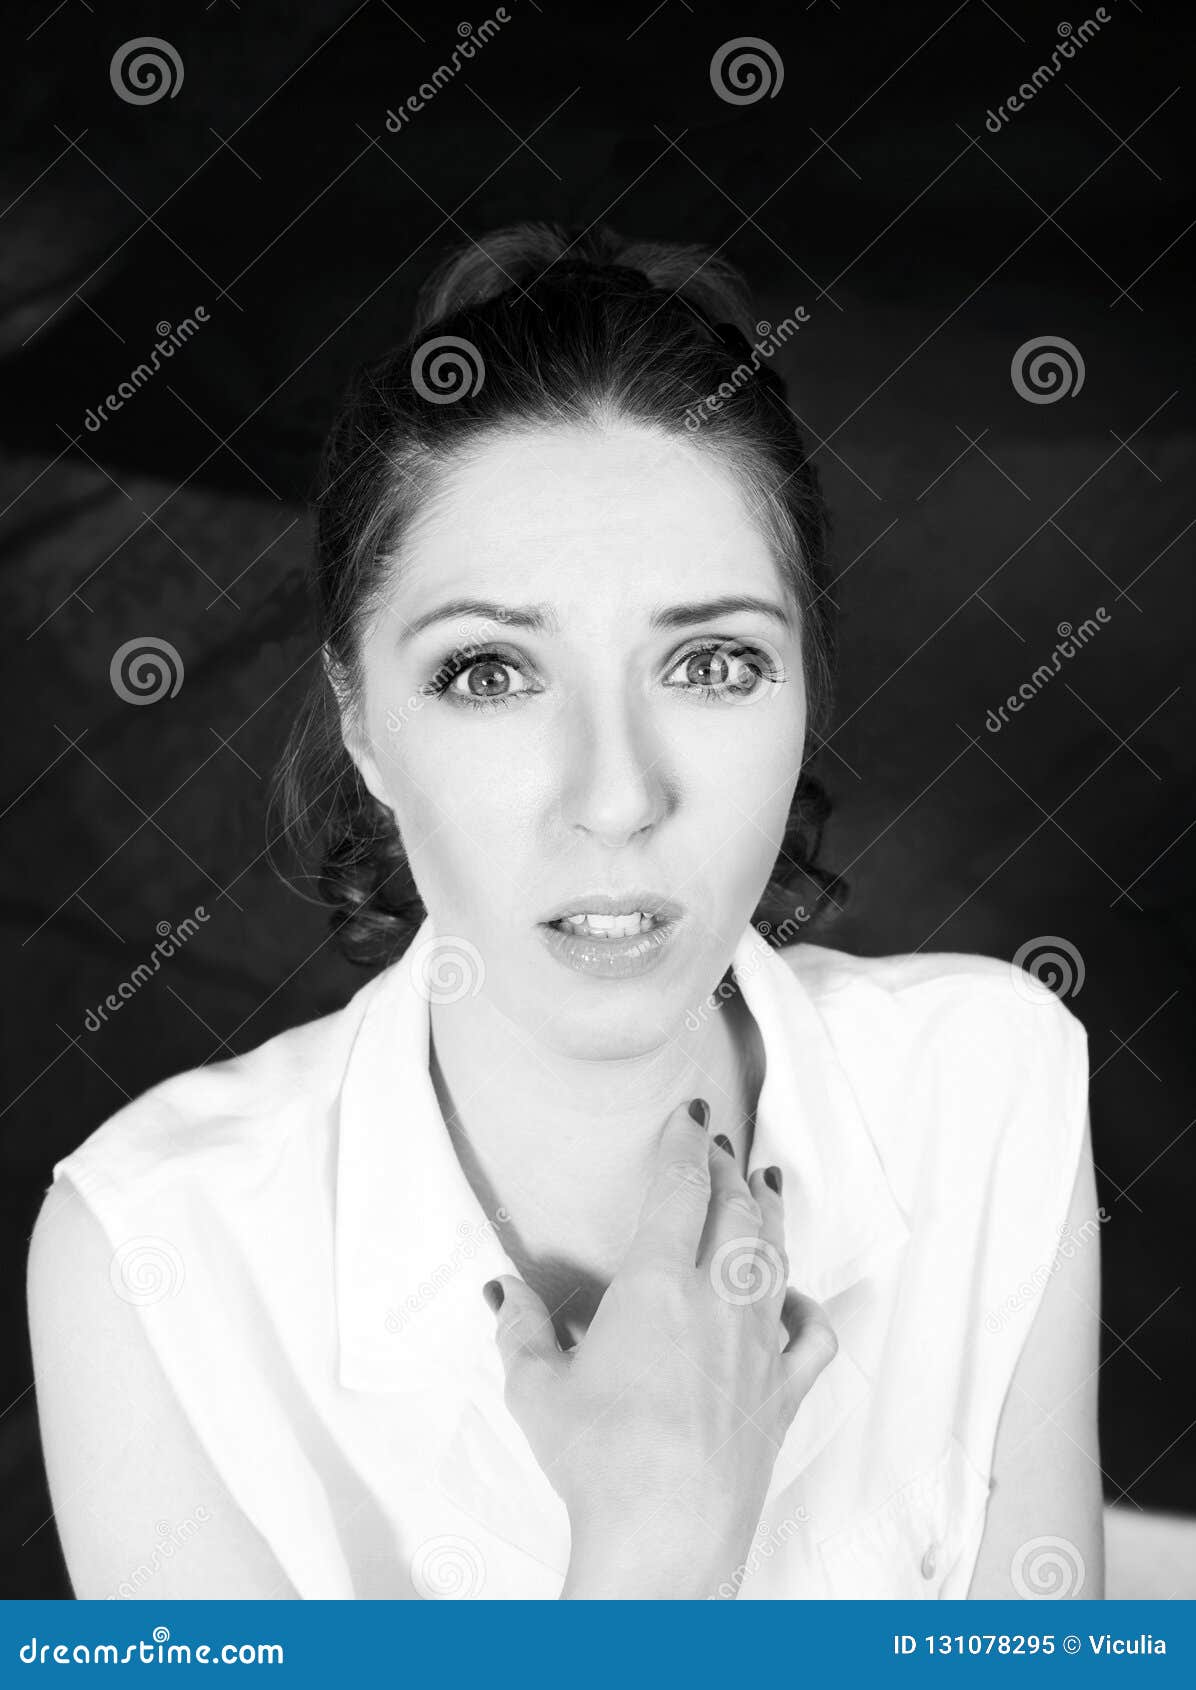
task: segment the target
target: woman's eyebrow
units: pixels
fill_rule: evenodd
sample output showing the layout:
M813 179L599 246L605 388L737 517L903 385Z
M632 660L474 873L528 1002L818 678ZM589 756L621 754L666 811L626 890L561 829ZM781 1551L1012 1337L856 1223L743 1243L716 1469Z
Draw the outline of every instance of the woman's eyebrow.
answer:
M559 621L552 607L544 604L513 606L472 598L457 598L427 611L406 625L398 643L402 644L430 625L443 620L476 618L539 632L558 629ZM648 625L654 630L675 629L739 612L753 612L766 615L788 628L790 620L785 608L777 602L752 595L730 594L710 599L657 608L651 614Z
M784 607L777 602L750 595L731 594L710 599L656 609L649 620L652 629L672 629L740 612L754 612L766 615L789 627L789 617Z

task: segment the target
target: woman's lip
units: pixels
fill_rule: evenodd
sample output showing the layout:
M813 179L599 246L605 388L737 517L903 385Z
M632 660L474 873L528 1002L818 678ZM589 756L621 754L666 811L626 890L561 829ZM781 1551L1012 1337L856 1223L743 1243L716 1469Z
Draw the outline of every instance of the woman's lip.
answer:
M560 962L576 972L607 979L624 979L645 973L658 966L680 924L679 918L658 919L647 931L621 937L570 933L553 921L538 922L537 928L549 950Z
M662 922L680 918L683 912L682 907L674 903L652 902L646 901L637 905L628 904L615 909L604 908L600 901L589 902L579 901L557 909L552 916L540 918L544 923L559 922L571 916L597 916L605 918L625 918L634 915L643 915Z

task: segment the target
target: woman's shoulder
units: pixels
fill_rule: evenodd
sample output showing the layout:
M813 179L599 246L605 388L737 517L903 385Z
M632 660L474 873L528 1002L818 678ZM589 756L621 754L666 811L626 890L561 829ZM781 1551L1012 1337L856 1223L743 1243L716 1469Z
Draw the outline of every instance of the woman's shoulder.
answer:
M1005 1157L1019 1163L1073 1164L1087 1115L1089 1063L1086 1027L1070 1005L1034 973L1015 962L976 953L924 952L869 956L804 942L781 953L816 1009L837 1056L895 1158L919 1158L932 1148L945 1161L960 1158L975 1168Z
M865 955L807 940L778 951L795 973L822 994L857 985L871 986L894 996L930 991L950 992L970 983L1008 982L1015 974L1029 979L1041 991L1041 984L1018 965L987 954L944 951L921 951Z
M864 955L809 942L786 948L780 953L826 1021L886 1024L900 1031L905 1046L964 1048L973 1057L986 1049L1000 1054L1011 1042L1070 1048L1086 1037L1083 1023L1066 1001L1030 968L987 954L940 951ZM1066 947L1060 952L1035 951L1035 965L1077 988Z
M131 1302L150 1301L137 1291L143 1278L163 1285L182 1284L189 1257L192 1270L213 1252L251 1246L256 1232L271 1237L315 1223L312 1202L324 1188L335 1131L338 1097L357 1030L385 975L376 975L338 1009L294 1026L239 1055L176 1073L149 1088L91 1131L72 1152L56 1161L31 1236L27 1264L27 1291L31 1320L37 1313L42 1330L63 1296L75 1297L75 1307L102 1306L109 1274L116 1276Z
M277 1156L280 1146L301 1130L318 1130L321 1122L331 1120L356 1032L384 976L373 976L342 1007L294 1026L237 1055L180 1071L152 1085L92 1130L71 1153L55 1163L51 1175L56 1182L65 1172L83 1195L103 1187L116 1192L226 1176L239 1169L252 1178L252 1168Z
M913 1232L936 1263L946 1251L957 1275L967 1260L982 1278L981 1307L995 1307L1028 1268L1050 1257L1082 1165L1088 1110L1089 1063L1086 1028L1072 1008L1030 971L1003 959L972 953L934 952L865 956L807 944L785 955L814 1004Z

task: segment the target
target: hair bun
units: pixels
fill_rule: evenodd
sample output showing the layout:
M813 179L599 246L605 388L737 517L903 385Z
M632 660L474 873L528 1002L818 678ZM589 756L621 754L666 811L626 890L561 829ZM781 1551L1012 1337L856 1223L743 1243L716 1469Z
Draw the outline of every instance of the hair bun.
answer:
M609 225L598 224L585 228L553 222L527 221L498 228L448 253L419 289L411 336L419 339L444 318L481 307L512 290L529 290L540 278L607 274L634 273L645 286L679 298L713 324L729 323L750 340L755 331L756 314L746 280L732 264L700 245L625 239Z

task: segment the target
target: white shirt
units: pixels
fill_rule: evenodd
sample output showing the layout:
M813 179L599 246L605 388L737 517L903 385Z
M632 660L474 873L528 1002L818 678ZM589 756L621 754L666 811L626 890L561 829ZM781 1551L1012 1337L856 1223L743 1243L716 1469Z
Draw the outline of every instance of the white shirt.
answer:
M278 1036L246 1055L169 1078L121 1110L52 1169L75 1185L112 1245L112 1286L138 1309L145 1334L219 1478L304 1598L557 1598L569 1560L568 1518L503 1400L503 1372L482 1282L514 1268L456 1159L429 1076L429 1005L405 957L365 985L341 1010ZM983 1534L998 1420L1017 1360L1056 1259L1082 1146L1087 1102L1087 1037L1077 1017L1027 973L992 958L946 953L867 958L805 943L780 952L748 925L731 963L766 1052L750 1166L781 1166L790 1282L825 1305L841 1346L800 1407L778 1457L753 1549L725 1593L750 1598L964 1598ZM428 917L406 956L434 935Z

